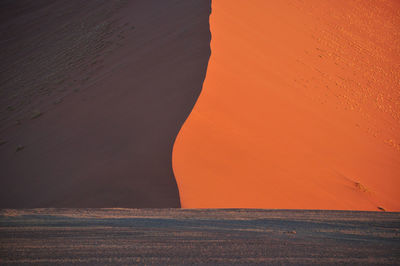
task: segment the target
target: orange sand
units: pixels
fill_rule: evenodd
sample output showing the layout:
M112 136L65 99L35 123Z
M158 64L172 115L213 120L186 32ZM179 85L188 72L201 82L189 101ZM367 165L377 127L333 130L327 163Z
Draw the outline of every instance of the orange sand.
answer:
M276 1L254 0L248 1L214 0L210 22L212 36L211 49L212 53L202 93L193 111L178 135L173 152L173 166L180 193L182 208L226 207L311 209L376 210L380 207L392 211L400 211L400 2L367 0L359 1L284 0Z

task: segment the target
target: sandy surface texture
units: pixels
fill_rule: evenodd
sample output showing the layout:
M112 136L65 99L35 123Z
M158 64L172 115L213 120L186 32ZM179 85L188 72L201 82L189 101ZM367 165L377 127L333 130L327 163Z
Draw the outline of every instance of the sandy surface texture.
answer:
M306 209L400 210L400 2L395 0L377 1L323 1L319 0L245 1L218 0L212 2L211 29L211 55L203 90L191 114L180 132L174 147L173 164L183 207L228 207Z
M400 261L400 213L338 211L268 210L249 210L243 209L221 210L140 209L37 209L33 210L0 210L0 265L45 265L130 264L209 265L251 265L280 264L307 265L311 264L326 265L398 265Z
M147 0L136 1L116 0L60 1L44 0L32 1L21 0L17 1L1 1L0 8L0 207L18 208L37 207L180 207L179 194L172 170L171 156L173 143L183 122L193 106L202 87L210 52L210 37L209 24L210 2L190 0L179 1Z

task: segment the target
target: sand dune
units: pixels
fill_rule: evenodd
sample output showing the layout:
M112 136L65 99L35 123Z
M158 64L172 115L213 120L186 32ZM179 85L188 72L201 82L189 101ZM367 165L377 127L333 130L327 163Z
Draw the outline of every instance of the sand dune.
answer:
M78 1L21 1L1 1L0 30L0 108L0 208L59 207L180 207L179 195L173 174L171 161L172 145L180 127L190 111L202 87L210 51L209 13L210 1L116 1L100 0Z
M174 146L173 165L180 193L182 206L186 208L205 207L280 208L363 210L400 210L400 2L396 1L304 1L294 0L272 1L241 1L219 0L213 1L210 23L212 37L211 46L212 52L202 92L191 114L181 130Z
M248 2L214 0L209 26L210 1L118 1L92 0L81 3L73 1L20 1L0 3L0 179L0 208L57 207L180 207L208 207L370 210L400 210L400 31L400 5L398 1L317 1L286 0L275 2L256 0ZM191 114L178 135L171 158L173 142L203 86L203 90ZM210 30L212 55L206 72L210 51Z

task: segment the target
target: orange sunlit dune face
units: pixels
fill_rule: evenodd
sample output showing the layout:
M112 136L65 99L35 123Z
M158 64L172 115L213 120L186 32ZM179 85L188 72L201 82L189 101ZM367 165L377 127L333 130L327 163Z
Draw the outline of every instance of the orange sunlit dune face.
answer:
M180 193L182 208L261 208L375 210L382 209L400 211L400 3L396 1L323 1L317 0L307 1L293 0L271 1L258 0L246 1L214 0L210 22L212 38L211 47L212 52L202 93L191 114L178 135L173 152L173 166Z

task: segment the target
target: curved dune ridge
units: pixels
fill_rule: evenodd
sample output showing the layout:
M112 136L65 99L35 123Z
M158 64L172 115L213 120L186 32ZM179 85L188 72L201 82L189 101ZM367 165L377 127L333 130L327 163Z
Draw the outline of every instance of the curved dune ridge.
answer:
M211 55L202 92L192 112L182 128L175 142L173 154L173 167L179 188L182 208L209 207L367 210L400 211L400 1L345 1L296 0L266 1L261 0L245 1L217 0L212 2L211 27Z

